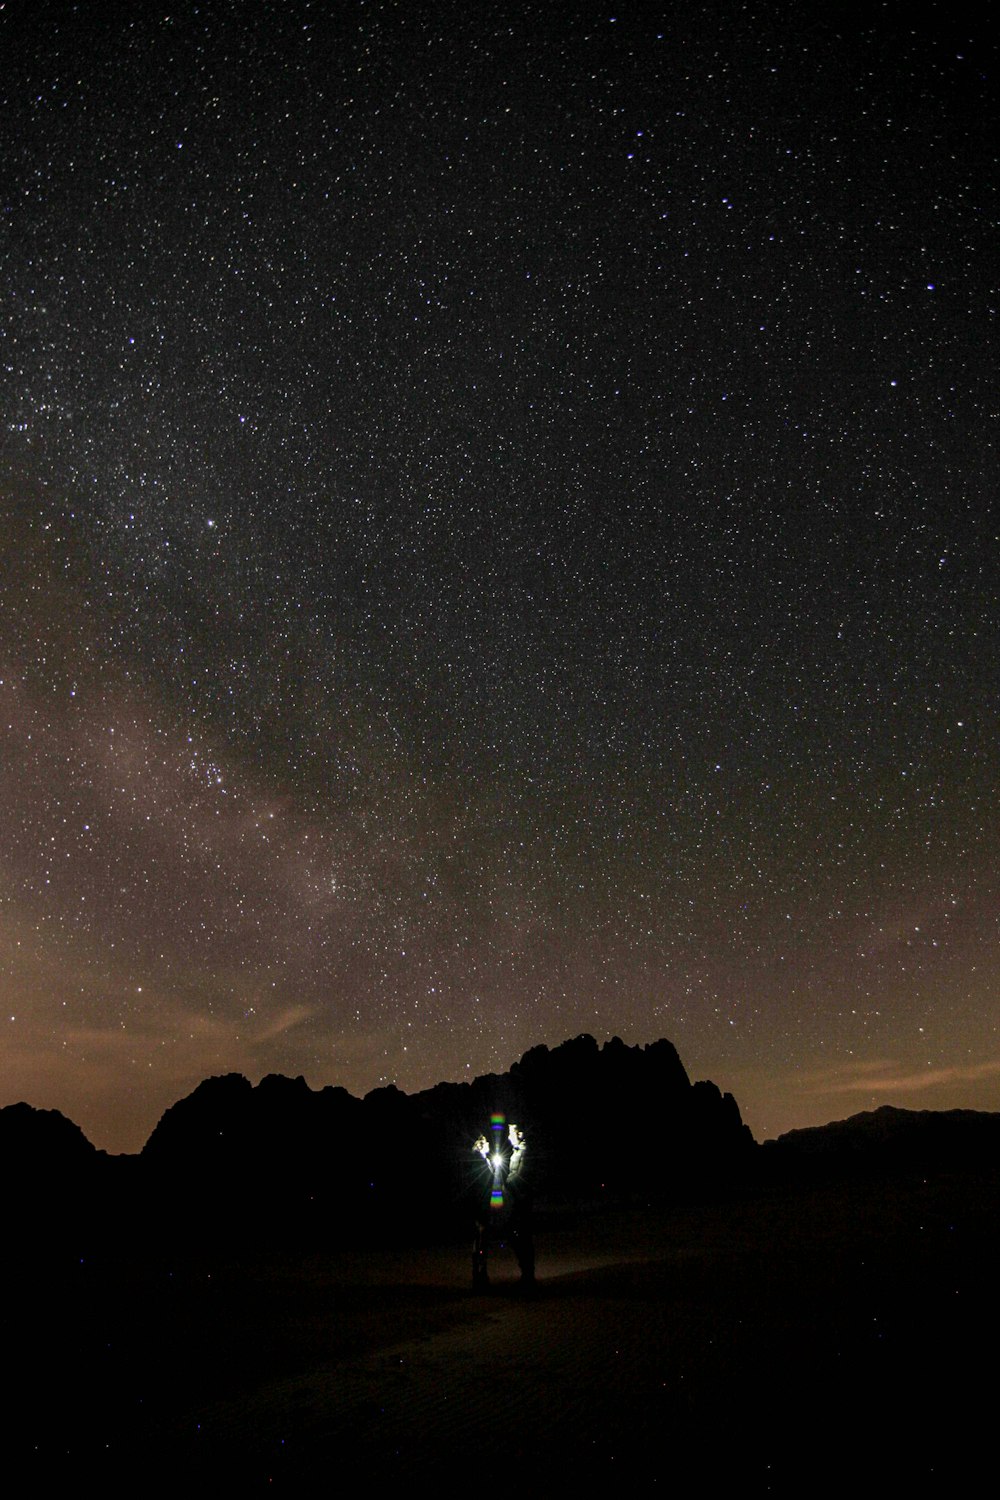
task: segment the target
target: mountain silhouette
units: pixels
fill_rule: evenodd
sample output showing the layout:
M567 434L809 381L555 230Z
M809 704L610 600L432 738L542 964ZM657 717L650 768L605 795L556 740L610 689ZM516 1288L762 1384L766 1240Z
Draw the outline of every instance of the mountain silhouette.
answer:
M825 1126L799 1130L757 1146L732 1096L708 1081L692 1082L670 1041L630 1047L615 1037L602 1046L585 1033L555 1047L535 1046L505 1073L482 1075L469 1082L445 1082L409 1096L390 1084L357 1098L341 1087L310 1088L302 1077L266 1076L255 1086L239 1073L209 1078L165 1111L139 1155L114 1157L95 1149L78 1127L59 1113L19 1103L0 1110L0 1163L16 1239L74 1245L129 1233L169 1241L171 1236L266 1244L399 1242L464 1234L475 1213L483 1166L473 1146L495 1119L520 1126L526 1142L524 1179L540 1212L558 1213L603 1204L651 1203L752 1184L986 1165L998 1159L1000 1116L970 1111L918 1112L886 1107Z
M726 1182L746 1169L756 1147L734 1099L710 1082L691 1082L673 1045L664 1039L642 1047L580 1035L554 1048L535 1046L504 1074L490 1074L408 1095L390 1084L359 1099L340 1086L312 1090L303 1079L269 1074L256 1087L240 1074L212 1077L165 1111L139 1156L111 1158L93 1148L78 1127L56 1113L18 1105L0 1111L0 1144L24 1222L37 1217L40 1202L54 1208L56 1218L82 1217L92 1226L122 1218L160 1234L194 1232L269 1240L397 1238L453 1233L467 1225L480 1162L472 1146L496 1115L521 1126L527 1142L528 1177L536 1202L549 1207L669 1193L697 1184Z
M722 1180L743 1169L755 1146L734 1099L709 1082L691 1083L673 1045L662 1040L641 1048L581 1035L554 1048L534 1047L505 1073L480 1076L470 1082L442 1084L409 1096L390 1084L357 1099L341 1088L310 1089L302 1078L267 1077L255 1088L239 1074L209 1079L165 1112L141 1154L144 1182L171 1212L194 1203L203 1222L228 1223L259 1235L292 1229L399 1236L454 1228L467 1221L478 1162L472 1145L498 1114L525 1131L533 1190L542 1203L556 1204L669 1190L703 1179Z
M765 1173L815 1177L929 1171L988 1166L1000 1159L1000 1114L961 1109L946 1111L914 1111L886 1105L822 1126L797 1129L763 1144L761 1156Z

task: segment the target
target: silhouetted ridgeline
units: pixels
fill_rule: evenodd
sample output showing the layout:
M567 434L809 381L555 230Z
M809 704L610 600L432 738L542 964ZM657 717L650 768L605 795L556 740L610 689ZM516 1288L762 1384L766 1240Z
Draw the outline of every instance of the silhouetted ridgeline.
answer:
M237 1074L207 1080L165 1112L139 1157L110 1157L95 1150L77 1128L57 1113L19 1105L0 1111L0 1158L8 1201L17 1200L23 1225L63 1230L122 1219L140 1233L152 1228L250 1234L259 1239L400 1237L457 1230L468 1224L476 1188L474 1141L498 1110L523 1127L529 1140L526 1173L540 1206L674 1192L696 1183L724 1183L740 1173L756 1148L734 1099L709 1082L691 1083L672 1044L664 1040L634 1048L614 1039L601 1047L586 1034L552 1049L536 1046L505 1074L448 1083L409 1097L391 1085L357 1099L338 1086L312 1091L303 1079L269 1075L256 1087Z
M266 1234L275 1223L297 1232L405 1238L415 1233L447 1232L469 1223L479 1164L471 1148L496 1111L522 1126L528 1139L527 1173L541 1205L675 1189L698 1179L727 1180L754 1149L734 1100L710 1083L691 1084L673 1046L664 1040L643 1048L581 1036L556 1048L533 1048L505 1074L482 1076L469 1083L445 1083L410 1097L390 1085L357 1100L340 1087L312 1091L301 1078L267 1077L255 1088L239 1075L209 1080L165 1113L141 1155L144 1179L172 1203L201 1201L204 1214Z
M916 1172L938 1172L969 1168L995 1167L1000 1160L1000 1114L968 1110L934 1111L911 1111L888 1105L822 1126L793 1130L773 1141L765 1142L760 1150L761 1166L765 1176L791 1180L883 1175Z
M389 1085L358 1099L339 1086L312 1091L303 1079L269 1075L256 1087L239 1074L211 1078L165 1112L140 1155L109 1157L60 1114L19 1104L0 1110L0 1181L17 1240L47 1241L66 1250L111 1234L118 1243L164 1236L235 1237L250 1244L397 1241L467 1231L478 1198L474 1141L497 1111L523 1127L528 1141L525 1175L540 1209L620 1200L659 1199L761 1179L770 1183L858 1172L972 1164L998 1158L1000 1116L962 1111L921 1115L889 1108L756 1146L733 1098L709 1082L691 1083L673 1046L665 1040L634 1048L614 1039L601 1047L586 1034L552 1049L535 1047L503 1074L438 1086L410 1097Z
M0 1190L5 1211L5 1240L8 1250L24 1243L38 1243L58 1238L75 1240L80 1232L112 1214L128 1178L128 1159L116 1159L95 1148L77 1125L55 1110L36 1109L23 1102L0 1109Z

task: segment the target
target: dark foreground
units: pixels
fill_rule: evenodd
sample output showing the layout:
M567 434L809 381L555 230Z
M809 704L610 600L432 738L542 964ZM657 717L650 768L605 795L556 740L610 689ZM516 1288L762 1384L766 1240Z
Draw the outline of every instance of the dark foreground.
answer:
M42 1481L103 1481L104 1492L159 1493L205 1479L241 1494L426 1478L437 1484L541 1494L617 1477L666 1491L682 1483L744 1495L912 1492L950 1494L991 1457L996 1398L993 1376L999 1322L1000 1177L977 1174L763 1193L710 1204L560 1216L538 1240L538 1287L522 1295L512 1256L496 1256L490 1294L472 1295L465 1247L327 1254L88 1251L7 1258L3 1336L11 1396L4 1412L5 1470L24 1468L27 1494Z

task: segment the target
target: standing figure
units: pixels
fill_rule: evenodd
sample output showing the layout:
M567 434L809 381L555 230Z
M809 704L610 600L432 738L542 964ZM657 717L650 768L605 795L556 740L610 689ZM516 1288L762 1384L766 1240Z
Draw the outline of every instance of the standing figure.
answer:
M523 1285L531 1285L535 1281L535 1258L533 1232L533 1205L531 1187L524 1174L526 1143L524 1132L515 1124L511 1124L508 1137L511 1149L507 1179L507 1187L510 1206L509 1215L509 1230Z
M473 1149L482 1162L481 1166L477 1164L477 1183L474 1237L472 1259L472 1281L474 1290L484 1290L489 1286L488 1259L493 1192L496 1169L491 1161L490 1142L482 1134L475 1142Z
M524 1177L526 1142L524 1132L514 1123L507 1127L504 1115L495 1113L491 1118L490 1135L481 1134L472 1147L481 1164L477 1164L476 1216L472 1263L473 1289L482 1290L489 1285L488 1260L491 1235L501 1223L507 1223L523 1283L530 1284L534 1281L533 1207L530 1187Z
M522 1179L511 1184L509 1231L522 1282L526 1286L533 1285L535 1278L535 1258L533 1228L533 1205L530 1185Z

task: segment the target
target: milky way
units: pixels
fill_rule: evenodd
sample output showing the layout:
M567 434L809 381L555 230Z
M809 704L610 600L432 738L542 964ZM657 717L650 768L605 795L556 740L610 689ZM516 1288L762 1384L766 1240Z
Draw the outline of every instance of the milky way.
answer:
M0 1099L61 1108L111 1149L137 1149L165 1106L213 1071L303 1073L312 1085L419 1087L506 1066L528 1047L579 1033L674 1041L690 1071L734 1090L757 1136L878 1105L1000 1107L997 976L998 552L996 429L996 50L961 6L789 12L788 7L287 3L33 4L1 7L0 457L4 604L0 654L0 971L5 1014Z

